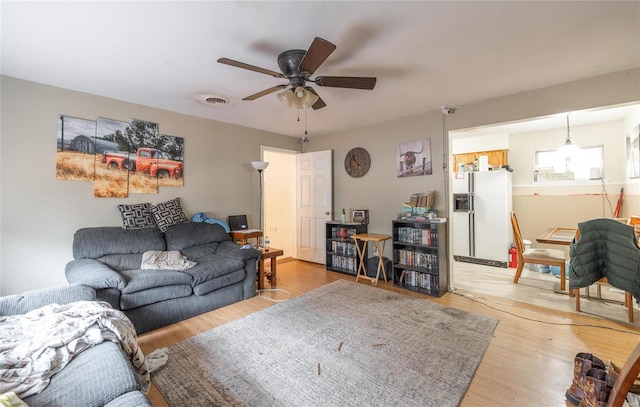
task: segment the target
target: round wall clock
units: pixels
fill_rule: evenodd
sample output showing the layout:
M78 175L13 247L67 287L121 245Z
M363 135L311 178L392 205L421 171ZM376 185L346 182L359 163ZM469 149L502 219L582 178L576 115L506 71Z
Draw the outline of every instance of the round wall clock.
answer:
M346 155L344 164L346 172L352 177L357 178L364 176L368 172L371 163L371 159L369 154L365 148L357 147L350 150Z

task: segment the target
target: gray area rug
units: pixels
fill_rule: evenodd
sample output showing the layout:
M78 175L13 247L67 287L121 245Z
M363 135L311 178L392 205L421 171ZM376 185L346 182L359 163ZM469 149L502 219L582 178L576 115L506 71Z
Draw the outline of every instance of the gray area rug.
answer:
M490 342L498 320L435 304L428 301L344 280L339 280L292 299L231 322L170 346L168 363L152 375L152 380L171 406L432 406L442 407L459 405Z

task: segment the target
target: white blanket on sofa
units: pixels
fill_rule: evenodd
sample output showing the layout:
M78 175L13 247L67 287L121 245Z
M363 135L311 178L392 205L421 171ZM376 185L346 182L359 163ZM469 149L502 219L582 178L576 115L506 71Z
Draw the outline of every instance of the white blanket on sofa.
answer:
M166 269L182 271L195 265L196 263L188 260L186 256L182 255L179 251L145 251L142 256L141 269Z
M123 312L113 309L108 303L93 301L81 301L63 305L51 304L22 315L0 317L0 393L12 391L22 398L38 393L46 388L52 376L66 366L74 356L86 349L105 341L117 342L130 359L138 375L142 389L147 392L149 384L149 371L145 357L138 345L135 329L133 325Z

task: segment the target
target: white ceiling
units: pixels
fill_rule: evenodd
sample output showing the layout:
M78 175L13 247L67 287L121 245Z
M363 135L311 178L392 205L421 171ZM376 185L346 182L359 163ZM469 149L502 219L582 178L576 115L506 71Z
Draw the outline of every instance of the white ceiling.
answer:
M478 136L485 136L503 134L515 135L566 128L568 117L570 129L571 128L609 122L622 121L629 116L634 117L640 115L640 104L635 103L569 112L508 123L503 123L474 128L458 130L451 133L451 138L466 138Z
M221 2L217 1L63 2L17 2L1 1L1 74L200 117L298 137L304 136L304 113L284 107L274 93L250 102L240 99L285 81L270 76L217 63L222 56L277 72L277 54L292 48L306 49L316 35L337 44L337 49L314 74L334 76L376 76L379 82L372 91L313 86L327 104L324 109L307 111L309 137L437 110L446 105L463 109L466 104L640 66L640 2L636 1L456 1L429 1ZM229 106L213 106L202 102L204 95L218 95L230 98Z

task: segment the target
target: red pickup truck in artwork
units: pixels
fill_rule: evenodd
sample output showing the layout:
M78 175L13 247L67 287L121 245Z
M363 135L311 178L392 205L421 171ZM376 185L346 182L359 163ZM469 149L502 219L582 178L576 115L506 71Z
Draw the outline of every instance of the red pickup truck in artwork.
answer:
M162 151L151 148L139 148L136 154L124 152L117 152L105 151L101 162L106 163L107 167L114 168L125 169L138 172L147 173L152 176L161 178L172 177L177 178L183 175L183 162L166 159Z

